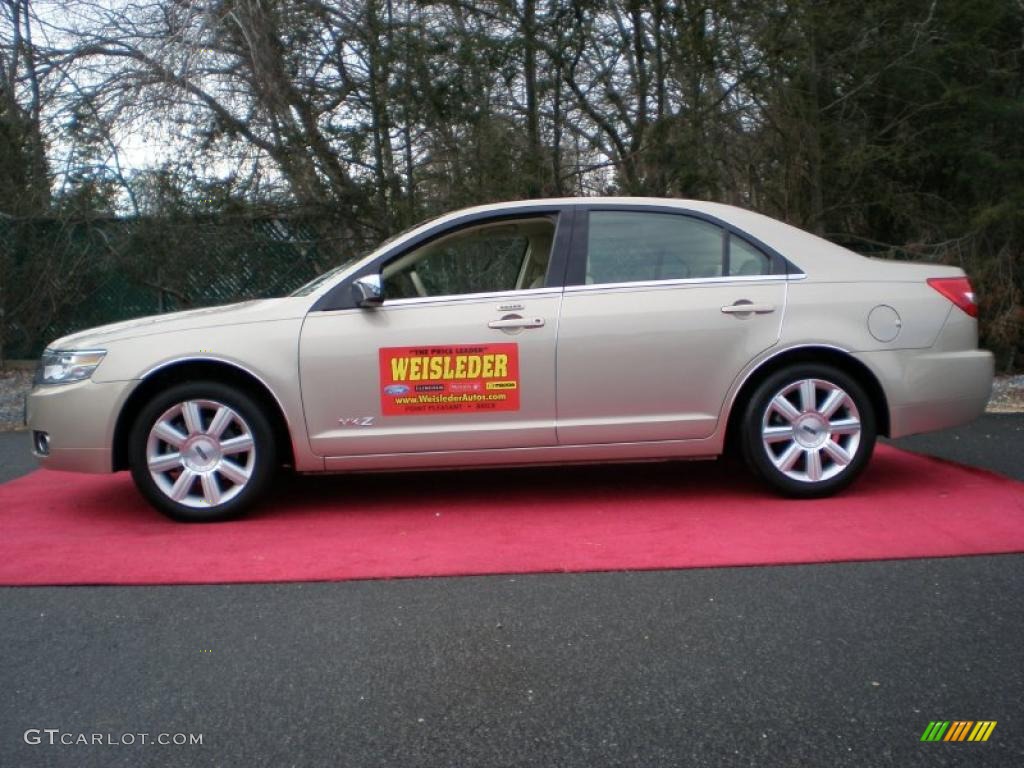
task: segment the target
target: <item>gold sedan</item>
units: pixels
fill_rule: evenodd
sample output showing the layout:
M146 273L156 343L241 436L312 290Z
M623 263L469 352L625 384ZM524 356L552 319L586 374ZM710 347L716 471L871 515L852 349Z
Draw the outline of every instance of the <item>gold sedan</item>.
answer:
M582 198L516 202L461 210L418 227L284 297L152 317L97 328L56 340L44 354L27 408L34 452L46 468L88 472L130 470L139 489L159 510L180 521L211 521L234 517L260 497L280 464L304 473L716 457L735 444L756 474L786 495L805 497L832 494L849 484L867 464L878 433L895 437L962 424L982 413L992 387L993 357L977 347L977 309L970 283L959 268L868 259L773 219L727 205L681 200L626 198Z

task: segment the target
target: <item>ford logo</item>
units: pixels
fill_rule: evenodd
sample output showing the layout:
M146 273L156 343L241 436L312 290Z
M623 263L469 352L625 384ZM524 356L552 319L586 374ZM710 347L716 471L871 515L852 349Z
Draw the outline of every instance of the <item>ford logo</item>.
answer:
M387 395L396 396L405 394L409 392L409 387L401 384L393 384L385 387L383 391Z

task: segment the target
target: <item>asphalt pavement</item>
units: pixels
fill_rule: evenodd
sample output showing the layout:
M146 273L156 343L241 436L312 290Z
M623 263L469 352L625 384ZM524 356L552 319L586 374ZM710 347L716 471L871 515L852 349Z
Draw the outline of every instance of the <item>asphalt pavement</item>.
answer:
M37 468L38 463L31 453L29 432L25 431L0 432L0 483L2 483L28 473Z
M0 766L621 766L1024 766L1024 555L760 568L424 579L309 584L160 587L0 588ZM896 444L1024 478L1024 415L991 415L962 429L904 440ZM998 720L987 743L922 743L919 739L930 720ZM30 469L14 436L0 434L0 478ZM201 736L202 745L142 744L165 735ZM96 734L121 744L67 744Z

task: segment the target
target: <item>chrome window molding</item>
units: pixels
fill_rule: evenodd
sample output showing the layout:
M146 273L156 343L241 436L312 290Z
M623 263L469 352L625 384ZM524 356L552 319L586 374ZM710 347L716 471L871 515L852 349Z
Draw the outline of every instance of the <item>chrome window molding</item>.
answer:
M561 293L561 288L551 287L543 287L541 288L461 294L456 294L441 296L413 297L400 299L387 300L382 304L383 308L398 306L433 303L449 303L455 301L476 301L496 299L501 300L526 296L557 295Z
M649 289L665 289L692 285L770 282L780 282L806 279L806 273L784 275L732 276L625 282L566 286L564 288L553 286L539 288L442 296L420 297L387 300L378 307L370 308L351 307L333 310L320 310L325 314L332 314L340 312L373 312L394 308L463 302L469 303L494 300L503 301L525 297L557 296L563 293L571 293L610 290Z
M467 294L459 294L444 296L418 297L386 300L381 305L371 308L346 308L334 310L321 310L321 313L330 314L341 312L379 312L383 310L437 304L470 303L490 301L502 301L506 302L512 299L520 299L524 297L560 296L562 292L561 287L543 287L541 288Z
M569 293L611 290L683 287L694 285L712 284L716 285L736 283L781 282L803 279L807 276L802 274L761 275L749 276L722 276L699 278L687 278L609 283L600 283L566 286L565 292Z

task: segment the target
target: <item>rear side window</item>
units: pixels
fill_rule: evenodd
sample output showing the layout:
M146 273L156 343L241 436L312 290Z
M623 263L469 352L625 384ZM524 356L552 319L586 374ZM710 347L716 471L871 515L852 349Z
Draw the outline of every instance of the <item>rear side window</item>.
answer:
M761 251L735 235L729 235L729 276L755 276L772 274L772 263L770 258Z
M598 211L590 213L588 233L587 283L608 283L714 277L722 275L724 231L713 224L691 217L672 214L621 211Z
M589 214L586 283L593 284L760 275L771 274L772 263L769 257L739 237L733 236L717 225L694 217L678 214L629 211L594 211Z

